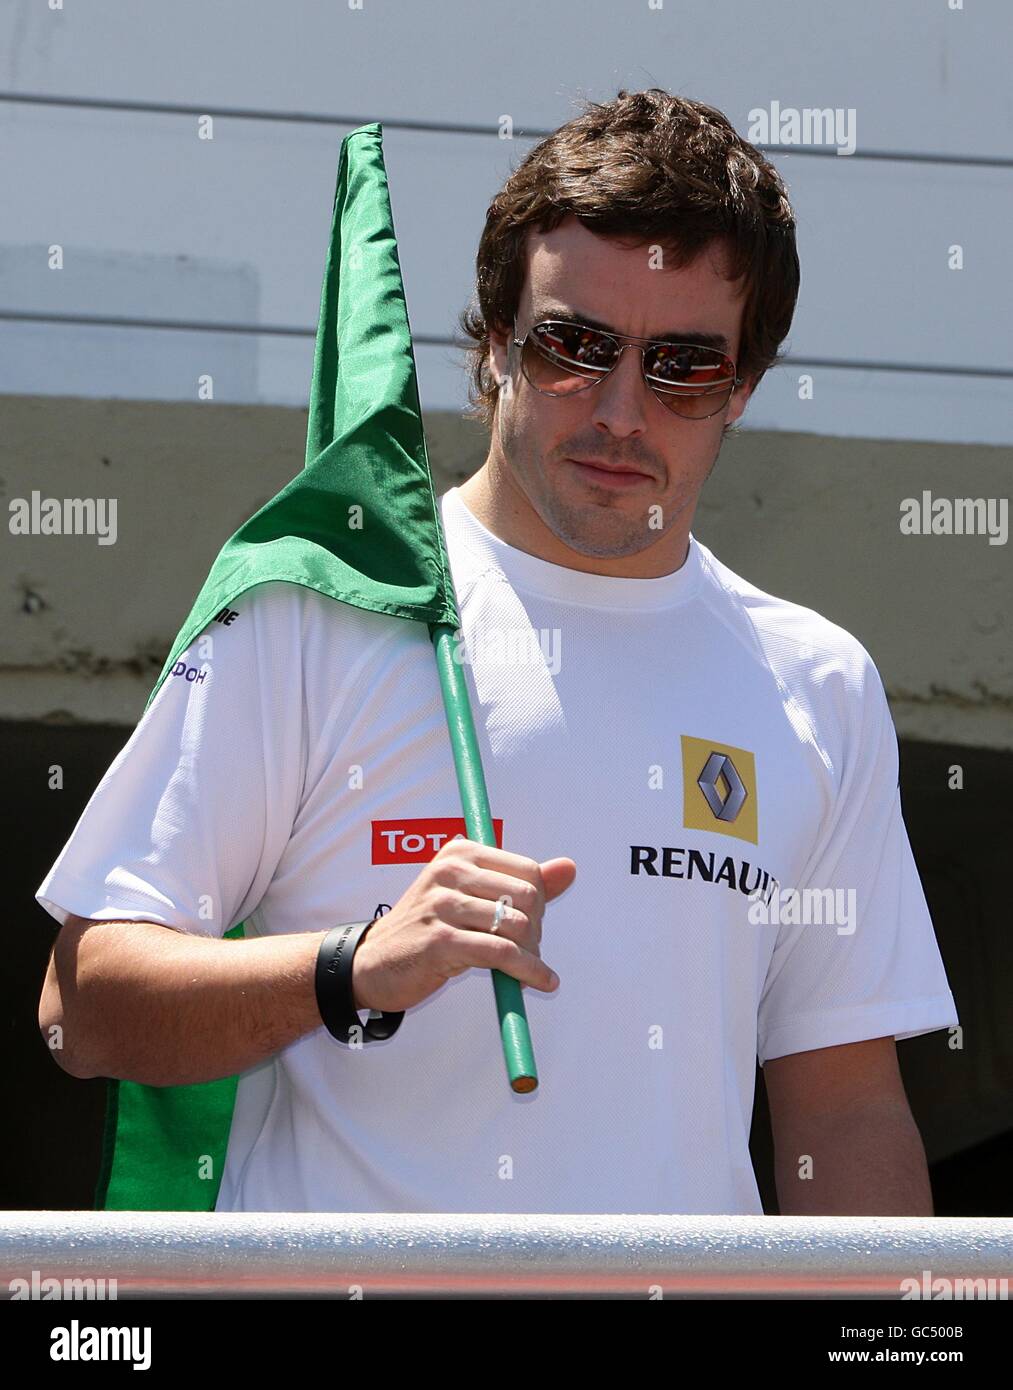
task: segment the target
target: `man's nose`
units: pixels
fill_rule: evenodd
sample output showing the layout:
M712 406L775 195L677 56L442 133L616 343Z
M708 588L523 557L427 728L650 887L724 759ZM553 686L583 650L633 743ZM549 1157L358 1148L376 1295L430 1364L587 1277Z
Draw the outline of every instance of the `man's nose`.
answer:
M646 411L649 407L650 390L644 378L642 363L642 351L633 344L625 344L621 347L619 361L609 374L590 392L596 399L594 403L593 422L602 424L615 434L625 435L643 431L647 425Z

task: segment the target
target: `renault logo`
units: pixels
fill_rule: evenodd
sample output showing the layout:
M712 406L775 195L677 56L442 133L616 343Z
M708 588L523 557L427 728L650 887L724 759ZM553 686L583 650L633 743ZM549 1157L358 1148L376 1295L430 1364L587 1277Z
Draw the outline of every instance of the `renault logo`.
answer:
M747 798L747 790L732 761L725 753L711 752L697 783L715 817L724 822L734 822ZM724 796L718 784L723 779L726 790Z
M699 737L680 734L683 802L683 826L687 829L733 837L759 846L759 807L762 799L758 787L755 754L748 749L711 737Z

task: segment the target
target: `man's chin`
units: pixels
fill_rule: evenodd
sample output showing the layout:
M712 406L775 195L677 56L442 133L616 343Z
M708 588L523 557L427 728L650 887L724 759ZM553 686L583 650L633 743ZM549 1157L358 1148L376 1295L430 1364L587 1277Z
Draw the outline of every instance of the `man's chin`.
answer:
M641 506L635 516L607 501L599 503L589 499L576 503L565 503L545 514L544 521L556 538L578 554L590 558L618 558L639 553L658 540L658 533L649 532L646 513Z

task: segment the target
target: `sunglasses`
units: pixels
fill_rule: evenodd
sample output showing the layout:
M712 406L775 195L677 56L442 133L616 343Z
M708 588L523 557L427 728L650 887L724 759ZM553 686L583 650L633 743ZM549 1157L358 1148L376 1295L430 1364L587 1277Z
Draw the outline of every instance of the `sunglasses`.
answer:
M641 351L643 373L646 384L670 411L685 418L706 419L721 412L728 403L735 388L743 382L732 359L717 349L700 345L673 343L615 334L567 321L548 320L534 325L523 339L513 338L512 345L521 349L521 366L524 377L541 394L564 397L593 387L617 367L624 347L630 344Z

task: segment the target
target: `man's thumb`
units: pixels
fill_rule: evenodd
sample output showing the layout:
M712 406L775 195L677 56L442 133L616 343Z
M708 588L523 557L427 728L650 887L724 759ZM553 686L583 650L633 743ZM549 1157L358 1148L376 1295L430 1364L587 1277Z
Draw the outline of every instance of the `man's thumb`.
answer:
M574 881L576 874L576 863L570 858L555 858L541 862L540 866L547 901L554 899L564 892Z

